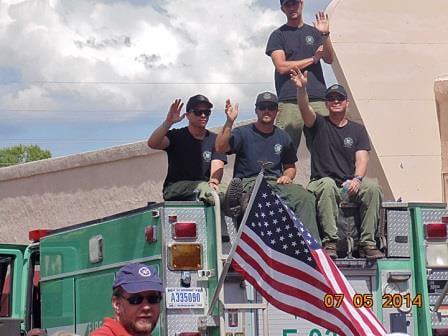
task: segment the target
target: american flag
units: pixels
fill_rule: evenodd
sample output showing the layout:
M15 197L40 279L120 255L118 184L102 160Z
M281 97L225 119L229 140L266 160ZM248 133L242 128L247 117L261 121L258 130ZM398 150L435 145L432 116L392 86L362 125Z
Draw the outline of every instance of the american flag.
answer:
M284 202L269 186L263 178L255 194L255 198L252 194L251 207L245 221L241 224L244 226L233 257L232 266L265 297L268 302L284 311L307 320L342 335L386 335L384 328L368 307L355 308L352 301L352 296L356 294L344 276L300 221ZM324 294L343 294L344 298L340 308L326 308L324 304Z

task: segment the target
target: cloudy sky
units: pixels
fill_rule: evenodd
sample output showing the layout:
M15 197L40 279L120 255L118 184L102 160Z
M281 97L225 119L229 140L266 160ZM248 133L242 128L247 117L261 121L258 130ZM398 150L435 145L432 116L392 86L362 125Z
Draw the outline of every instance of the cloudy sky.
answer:
M202 93L211 99L215 107L209 123L211 127L221 125L224 120L223 105L227 97L240 104L240 120L253 117L253 106L256 93L273 89L273 66L269 57L263 53L270 32L285 22L285 17L279 9L278 0L232 0L228 1L206 0L0 0L0 148L20 144L36 144L51 151L54 157L99 149L146 139L153 129L163 121L170 103L178 97L186 101L191 94ZM305 0L305 21L311 23L316 11L325 9L330 0ZM327 70L327 85L335 79Z

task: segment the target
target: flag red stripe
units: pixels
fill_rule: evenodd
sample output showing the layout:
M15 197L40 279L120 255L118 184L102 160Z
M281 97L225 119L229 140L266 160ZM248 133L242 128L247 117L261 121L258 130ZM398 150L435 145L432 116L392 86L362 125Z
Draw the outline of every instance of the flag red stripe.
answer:
M368 325L370 329L377 333L375 335L382 335L378 333L385 333L384 327L380 324L376 317L370 309L364 307L356 308L355 308L361 317L364 323ZM337 282L340 285L342 292L345 296L345 297L353 299L353 293L355 292L346 286L346 281L344 281L342 273L340 271L333 262L327 262L330 266L331 271ZM373 323L374 320L377 323Z
M345 292L337 290L337 286L333 292L344 295L344 299L342 303L341 307L349 317L350 320L353 324L358 332L365 331L366 325L363 326L359 321L360 316L355 316L351 311L349 304L353 309L357 309L352 305L352 296ZM322 274L327 274L327 272L331 272L331 268L329 269L322 265L322 260L320 259L321 255L313 251L312 253ZM321 257L326 259L325 260L330 267L333 262L329 263L329 257L325 254ZM338 287L341 288L341 284L335 276L335 279ZM327 277L328 281L332 284L332 280ZM371 331L371 328L368 329Z
M317 297L310 294L300 289L278 281L269 276L264 270L263 267L258 264L257 261L239 247L237 247L237 254L244 260L253 268L257 271L261 278L272 287L287 295L298 298L305 301L319 309L324 311L329 312L329 308L325 307L324 302L324 297L325 293L322 293L322 297ZM349 322L343 313L336 309L332 309L331 314L344 321L345 324ZM264 259L265 262L269 262L268 261ZM258 248L256 252L259 252Z
M297 268L282 264L271 258L264 251L271 248L267 245L264 249L259 247L259 245L255 242L243 231L241 238L243 240L250 246L258 252L262 258L268 261L269 266L276 270L281 268L283 273L290 275L292 277L300 278L305 282L311 283L315 287L327 293L331 293L332 291L329 287L314 277L304 272Z
M268 273L264 271L266 265L260 265L256 259L252 256L254 252L258 254L266 264L268 264L275 261L275 270L300 281L306 282L315 287L316 278L307 276L307 279L312 281L306 281L300 276L293 276L289 273L290 267L285 267L285 264L274 260L264 251L269 251L270 247L265 245L261 246L248 235L244 235L243 241L251 247L251 251L247 252L239 245L236 250L237 254L255 269L262 278L273 287L288 295L294 296L313 304L315 307L327 311L329 310L324 305L324 295L330 293L334 292L328 288L329 291L319 291L321 295L317 296L302 290L285 282L280 282L272 278ZM336 309L332 313L340 319L346 320L345 315Z
M323 302L324 298L323 297L316 297L295 287L286 284L278 281L269 276L264 270L264 268L252 257L247 253L238 247L236 253L246 262L258 273L263 280L273 288L286 295L292 296L304 301L320 310L322 310L333 315L344 323L348 325L350 322L344 314L343 312L336 309L332 309L325 307ZM242 267L247 274L246 268ZM299 315L307 318L308 316ZM256 252L259 252L258 248ZM326 293L322 293L323 296Z
M249 273L234 260L233 263L234 268L243 275L245 279L251 283L263 296L266 300L279 309L291 314L295 316L299 316L309 321L317 324L332 331L337 333L342 336L346 336L351 334L346 334L338 325L330 323L327 321L314 316L303 310L293 306L287 305L276 299L266 292ZM351 324L344 324L351 329ZM358 333L353 333L354 336Z

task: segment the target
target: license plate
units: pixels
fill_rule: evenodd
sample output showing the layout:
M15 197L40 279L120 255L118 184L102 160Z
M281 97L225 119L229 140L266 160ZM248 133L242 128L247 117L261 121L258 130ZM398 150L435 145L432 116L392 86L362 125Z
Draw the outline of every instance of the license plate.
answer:
M169 287L165 289L166 295L166 307L169 308L204 308L205 306L205 301L206 293L204 288L200 287L185 288L175 287Z

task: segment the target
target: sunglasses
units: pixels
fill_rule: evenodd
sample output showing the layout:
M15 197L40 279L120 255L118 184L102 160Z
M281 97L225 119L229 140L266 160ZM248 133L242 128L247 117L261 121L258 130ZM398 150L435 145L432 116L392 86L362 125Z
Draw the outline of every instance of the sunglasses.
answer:
M272 111L276 111L278 107L277 104L268 104L262 103L258 105L257 104L257 109L261 111L267 110Z
M198 116L202 116L203 114L208 117L209 115L210 117L211 111L210 109L196 110L194 109L189 111L195 114L194 115Z
M160 302L162 298L160 295L152 294L150 295L145 296L141 295L133 295L129 297L120 296L124 299L127 300L129 304L134 305L140 305L143 301L145 298L149 304L155 304L160 303Z
M327 101L332 102L337 101L335 100L340 101L341 101L341 102L346 100L346 97L345 97L341 95L334 95L336 96L331 96L326 98Z

